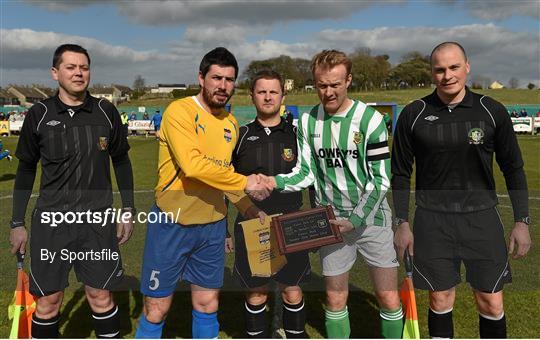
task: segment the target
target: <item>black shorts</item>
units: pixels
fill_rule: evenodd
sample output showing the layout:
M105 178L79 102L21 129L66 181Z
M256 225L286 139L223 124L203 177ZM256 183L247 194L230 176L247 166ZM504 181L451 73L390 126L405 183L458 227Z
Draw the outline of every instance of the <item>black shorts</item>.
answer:
M116 233L116 224L112 222L107 222L104 227L100 224L74 223L60 223L56 226L50 226L54 223L42 223L43 212L37 209L33 211L30 244L31 263L30 268L30 292L37 296L46 296L65 289L69 284L69 272L73 266L77 279L86 285L97 289L112 290L123 278L122 263ZM55 255L53 260L51 254Z
M466 281L476 290L492 293L502 290L504 284L512 281L508 258L508 253L504 236L504 227L496 207L486 210L470 213L443 213L417 208L414 221L414 262L413 281L416 288L434 291L442 291L450 289L461 282L460 270L462 260L466 270Z
M244 288L254 288L261 287L269 283L273 280L286 286L298 286L299 284L308 280L311 274L311 270L308 251L304 251L288 254L286 254L287 263L275 274L271 277L260 277L252 276L248 261L247 252L242 228L237 218L234 231L235 239L235 258L233 271L233 275L238 284Z

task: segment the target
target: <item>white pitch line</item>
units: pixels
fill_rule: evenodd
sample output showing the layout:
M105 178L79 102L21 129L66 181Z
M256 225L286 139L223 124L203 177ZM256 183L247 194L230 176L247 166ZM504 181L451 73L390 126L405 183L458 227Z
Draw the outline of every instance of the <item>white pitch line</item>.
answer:
M134 190L135 195L136 194L143 193L150 193L155 191L153 190ZM0 199L0 200L5 199L12 199L13 197L13 195L9 195L5 196L1 196ZM30 196L33 198L40 196L36 193L35 193ZM116 195L121 193L117 191L114 191L113 194Z
M147 193L154 192L154 190L135 190L134 193L136 194L143 193ZM12 199L13 197L13 195L7 195L5 196L0 196L0 200L7 199ZM497 197L502 198L509 198L509 195L503 194L497 194ZM529 196L529 200L540 200L540 197L531 196L530 198ZM30 196L33 198L38 197L38 195L39 194L35 193ZM118 191L115 191L112 193L116 195L120 193ZM411 190L411 193L415 193L415 191Z

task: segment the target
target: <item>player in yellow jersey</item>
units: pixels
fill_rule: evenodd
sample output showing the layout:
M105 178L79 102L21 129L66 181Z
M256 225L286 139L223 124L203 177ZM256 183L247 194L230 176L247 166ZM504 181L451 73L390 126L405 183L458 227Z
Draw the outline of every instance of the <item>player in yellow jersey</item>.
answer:
M231 156L238 138L238 125L236 120L224 107L234 92L235 81L238 74L238 65L234 56L226 48L218 47L205 55L201 61L198 78L201 89L199 95L178 100L170 104L163 115L159 145L158 182L155 192L156 203L151 212L157 217L157 222L148 224L145 244L141 284L141 292L145 295L144 308L136 334L136 338L157 338L161 336L164 320L172 302L172 295L179 280L185 280L191 284L192 302L192 338L217 338L219 330L217 317L219 289L223 284L225 235L227 210L224 200L224 195L235 204L240 212L249 219L263 214L244 193L245 191L261 199L269 194L258 181L256 175L246 176L235 173L231 163ZM169 216L166 220L162 218L165 213Z

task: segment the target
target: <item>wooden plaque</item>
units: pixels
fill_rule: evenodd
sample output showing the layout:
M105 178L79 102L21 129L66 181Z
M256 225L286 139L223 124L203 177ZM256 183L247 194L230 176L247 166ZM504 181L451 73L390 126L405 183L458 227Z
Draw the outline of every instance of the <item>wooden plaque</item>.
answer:
M331 205L282 215L272 218L271 227L275 229L280 254L286 254L320 247L326 245L342 242L342 236L338 227L331 225L329 219L336 219Z

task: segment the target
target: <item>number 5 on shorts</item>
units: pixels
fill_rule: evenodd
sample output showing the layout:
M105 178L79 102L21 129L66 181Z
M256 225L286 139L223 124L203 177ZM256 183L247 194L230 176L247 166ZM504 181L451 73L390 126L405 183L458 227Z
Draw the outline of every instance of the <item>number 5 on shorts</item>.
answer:
M156 290L159 286L159 280L157 277L157 275L161 272L153 269L150 276L150 281L153 283L149 287L150 290Z

